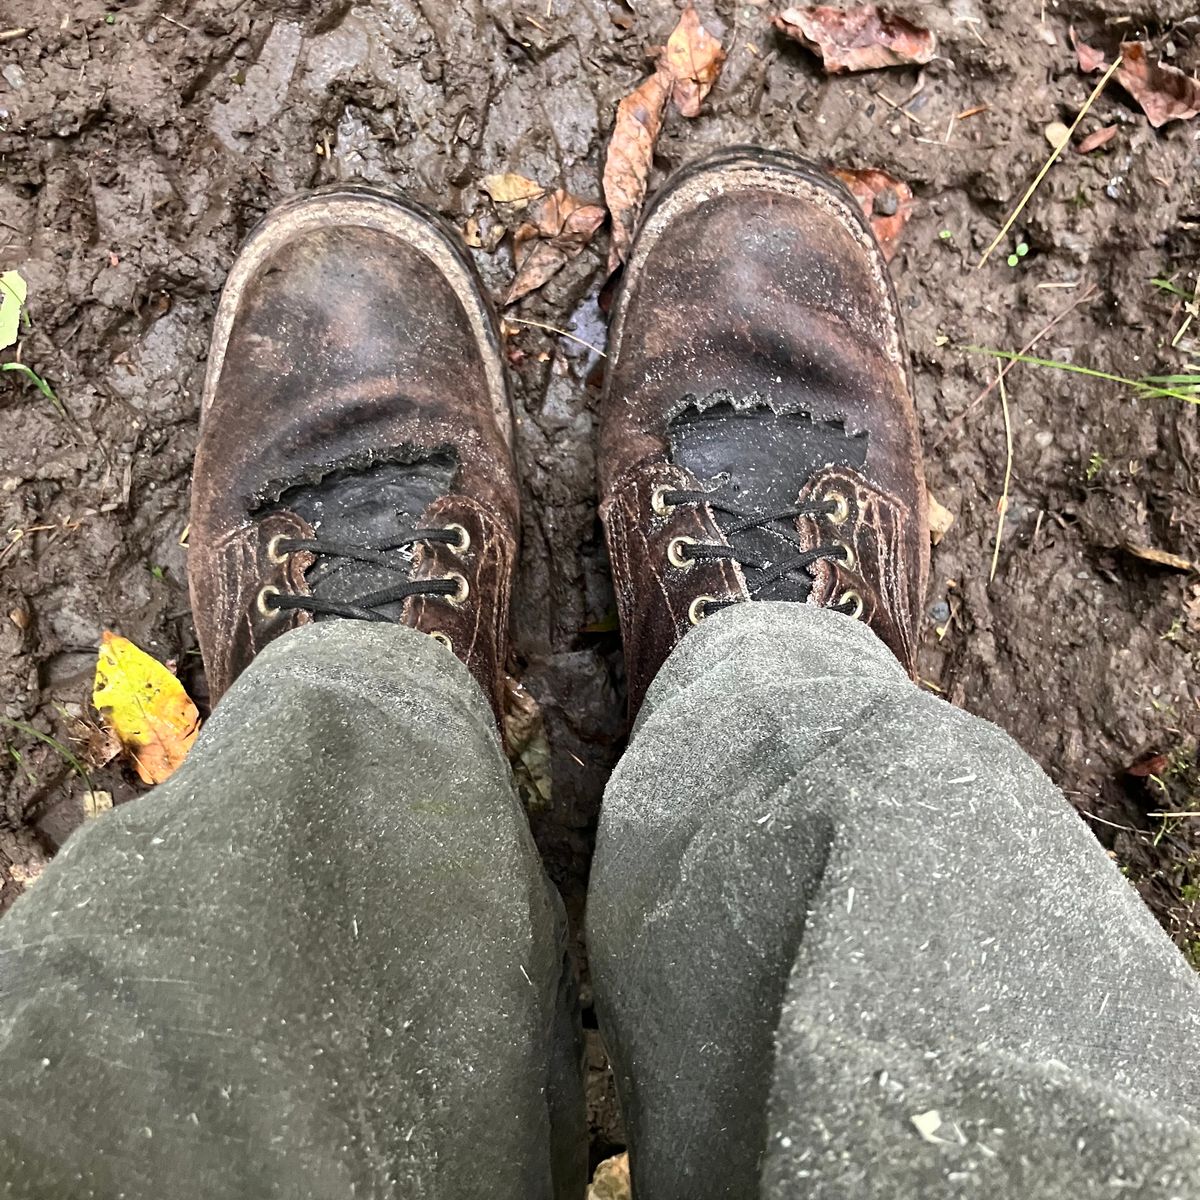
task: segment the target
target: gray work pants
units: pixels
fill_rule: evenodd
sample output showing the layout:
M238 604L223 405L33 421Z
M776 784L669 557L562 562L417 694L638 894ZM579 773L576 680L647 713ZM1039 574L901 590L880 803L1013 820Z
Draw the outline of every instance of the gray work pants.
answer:
M1192 973L1044 774L1002 732L916 689L868 629L837 614L794 605L751 604L720 612L686 637L657 678L605 800L588 907L596 1002L623 1098L639 1200L781 1197L1200 1197L1200 988ZM269 646L222 701L183 768L163 787L82 830L0 925L0 1176L6 1196L195 1200L340 1197L522 1200L581 1195L584 1145L578 1034L561 907L542 872L483 698L460 663L429 638L395 627L334 621L304 628Z

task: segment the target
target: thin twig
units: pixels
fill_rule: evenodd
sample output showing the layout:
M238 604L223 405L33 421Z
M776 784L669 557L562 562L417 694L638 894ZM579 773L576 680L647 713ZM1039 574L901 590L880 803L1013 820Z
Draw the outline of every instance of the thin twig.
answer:
M160 12L157 15L162 19L180 28L189 33L196 33L195 29L168 15Z
M998 507L999 514L994 549L989 577L989 584L993 581L996 573L1009 500L1009 491L1012 473L1013 445L1011 423L1006 388L1004 382L1004 371L998 368L997 383L1001 401L1004 422L1006 445L1006 463L1002 495Z
M6 29L0 32L0 42L12 40L27 35L31 30L26 27Z
M607 358L605 351L589 342L574 335L567 331L555 326L538 321L507 316L503 319L512 324L531 326L566 338L592 351L603 358Z
M1025 355L1048 333L1070 314L1077 307L1093 298L1099 291L1098 286L1093 284L1033 335L1019 353ZM935 449L940 446L955 426L987 398L997 385L997 381L991 381L965 409L950 420L939 438L934 444ZM1010 361L1004 368L1002 374L1006 374L1017 365L1017 361Z
M889 97L880 91L875 91L873 94L901 115L905 117L919 128L923 130L927 130L928 126L915 116Z
M1049 157L1016 207L1005 222L993 241L985 251L977 265L977 269L982 267L992 253L1008 233L1014 223L1029 201L1056 160L1069 143L1072 135L1103 90L1123 60L1119 55L1109 67L1088 98L1072 123L1062 144L1055 147Z

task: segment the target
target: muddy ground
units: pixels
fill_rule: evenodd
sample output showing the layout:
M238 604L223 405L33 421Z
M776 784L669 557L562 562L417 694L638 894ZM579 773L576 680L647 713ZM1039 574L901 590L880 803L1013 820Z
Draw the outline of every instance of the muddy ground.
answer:
M2 0L0 28L29 30L0 42L0 268L19 267L29 283L31 325L19 355L53 384L68 416L12 374L0 376L0 693L7 750L0 763L2 902L10 902L82 817L82 784L62 755L28 730L67 740L89 693L99 631L113 628L178 668L202 704L205 690L188 607L184 535L203 361L219 287L244 234L272 203L302 188L352 177L401 187L460 226L476 217L485 235L497 219L479 179L509 169L594 199L616 102L646 73L646 47L662 43L678 16L670 0L317 0L212 0L114 3ZM1119 126L1106 149L1057 164L1000 252L980 271L974 264L1048 152L1043 126L1073 117L1092 86L1074 66L1067 25L1104 47L1141 35L1185 69L1200 69L1200 23L1189 0L1134 5L1108 0L963 0L898 8L938 32L941 55L927 67L827 79L814 58L772 31L764 3L706 0L700 13L731 51L721 79L697 120L669 117L656 160L655 179L708 149L743 140L797 150L843 167L882 166L912 185L918 201L893 264L913 356L931 489L957 520L935 550L922 671L927 686L1010 730L1062 787L1177 941L1200 966L1200 820L1158 814L1200 809L1194 760L1200 717L1200 580L1136 557L1126 547L1146 546L1200 561L1200 410L1175 400L1139 400L1119 386L1023 366L1009 374L1014 451L1011 497L994 583L987 582L1006 458L998 396L975 402L996 364L961 345L1017 349L1066 309L1036 353L1126 375L1179 372L1195 339L1169 345L1184 320L1181 299L1148 283L1163 276L1190 290L1200 258L1200 125L1177 123L1156 132L1115 84L1081 127ZM535 325L518 325L510 339L525 497L525 551L515 608L516 672L544 708L552 752L553 799L533 819L551 872L578 918L600 791L625 737L619 646L595 505L592 450L597 354ZM509 313L602 344L596 301L608 239L603 235L558 277ZM509 245L475 255L497 296L513 274ZM611 1107L595 1095L596 1151L621 1139ZM119 804L138 789L115 764L96 773ZM596 1089L604 1088L601 1047L592 1044ZM1030 252L1013 268L1004 259L1019 240Z

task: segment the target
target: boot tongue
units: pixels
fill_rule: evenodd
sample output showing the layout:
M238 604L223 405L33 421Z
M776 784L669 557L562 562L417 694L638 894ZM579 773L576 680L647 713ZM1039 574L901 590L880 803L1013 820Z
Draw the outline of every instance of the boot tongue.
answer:
M740 408L726 402L704 409L688 409L670 422L668 437L672 463L690 472L714 499L740 512L769 514L796 507L801 489L817 471L834 464L861 468L866 458L867 435L849 435L842 426L816 423L805 414L779 414L766 407ZM759 589L759 582L772 567L799 555L794 542L786 542L782 534L796 535L795 519L775 521L734 534L728 532L743 519L717 510L713 513L717 525L735 548L754 561L772 564L763 568L743 568L749 590L754 599L804 601L811 591L812 581L804 572L793 572Z
M316 539L364 547L390 546L420 526L422 514L434 500L450 493L457 470L456 458L449 452L438 452L412 462L388 462L357 470L339 470L323 477L317 484L294 487L281 495L278 506L294 512L313 528ZM411 567L414 547L406 546L387 552L395 567L383 566L338 556L319 556L304 576L314 597L347 603L407 579ZM377 607L377 611L393 620L400 620L403 601ZM316 614L315 620L328 619Z

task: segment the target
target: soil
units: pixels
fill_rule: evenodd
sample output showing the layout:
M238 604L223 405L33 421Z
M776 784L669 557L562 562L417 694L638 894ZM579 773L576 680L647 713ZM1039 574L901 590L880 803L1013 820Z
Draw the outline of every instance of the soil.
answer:
M219 287L245 233L271 204L298 190L351 177L402 188L462 228L474 217L485 236L499 219L479 180L508 169L594 199L616 103L638 82L679 15L670 0L207 0L115 3L2 0L0 55L0 266L24 273L32 321L19 354L54 386L68 416L14 373L0 376L0 693L8 752L0 764L2 901L9 904L83 817L83 785L61 752L30 729L67 743L81 732L100 630L117 630L177 669L202 706L206 694L189 611L184 538L204 358ZM775 33L759 0L705 0L700 15L730 51L721 79L697 119L667 117L652 182L707 150L740 141L793 149L841 167L883 167L912 186L917 202L892 263L913 357L931 490L957 519L935 550L922 669L925 685L1007 729L1058 782L1179 944L1200 964L1200 821L1172 814L1200 809L1195 759L1200 719L1200 583L1195 573L1153 564L1127 548L1148 547L1200 561L1200 409L1177 400L1139 399L1113 383L1020 365L1007 376L1013 440L1012 483L994 582L988 582L1007 455L998 393L977 399L998 365L965 345L1017 350L1063 312L1035 353L1123 375L1179 373L1197 344L1193 333L1170 345L1185 317L1181 298L1148 282L1165 276L1190 291L1200 257L1200 156L1195 122L1155 129L1115 84L1085 118L1081 132L1116 123L1116 138L1095 154L1065 153L989 264L975 264L1049 152L1044 126L1073 118L1093 85L1075 65L1067 27L1111 51L1121 38L1143 37L1185 70L1200 69L1200 25L1190 0L1008 0L896 6L938 34L940 55L929 65L827 79L811 54ZM543 709L553 792L532 814L548 867L578 924L601 788L625 738L620 650L594 493L592 439L598 355L584 345L527 323L510 332L525 499L524 556L514 610L515 672ZM602 345L605 235L555 278L509 314ZM594 1150L621 1142L598 1039L592 1035ZM475 254L490 289L501 296L513 272L509 240ZM94 785L124 803L140 788L115 762L94 772ZM1029 251L1011 267L1005 257L1022 241Z

